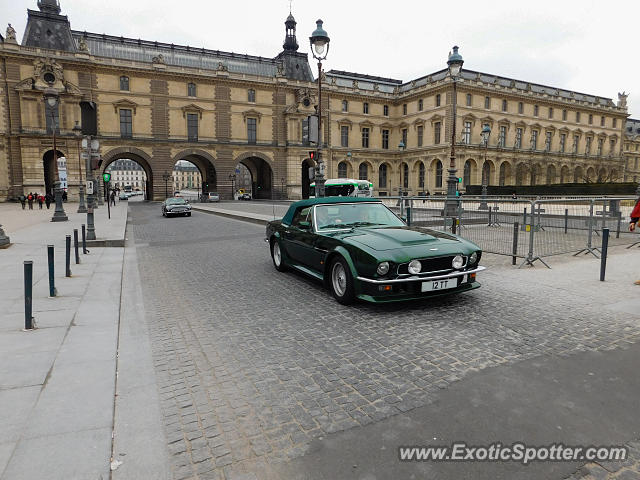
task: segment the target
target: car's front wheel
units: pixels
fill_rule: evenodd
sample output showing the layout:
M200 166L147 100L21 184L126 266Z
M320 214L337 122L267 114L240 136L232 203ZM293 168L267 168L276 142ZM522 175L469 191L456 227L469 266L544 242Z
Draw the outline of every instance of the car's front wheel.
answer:
M282 272L286 271L287 269L283 261L283 257L279 242L277 239L273 239L271 243L271 253L273 264L277 271Z
M191 217L191 212L188 212L186 215L186 216Z
M336 257L333 261L330 268L330 285L332 294L337 301L344 305L352 304L355 296L354 291L354 281L349 268L345 260L341 257Z

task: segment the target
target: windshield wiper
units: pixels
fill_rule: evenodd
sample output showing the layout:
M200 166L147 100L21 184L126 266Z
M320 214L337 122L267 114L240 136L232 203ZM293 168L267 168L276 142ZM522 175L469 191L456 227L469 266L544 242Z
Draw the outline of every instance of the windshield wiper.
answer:
M367 222L353 222L346 225L353 226L367 226L378 225L377 223Z
M331 224L325 225L319 228L320 230L324 229L339 228L351 228L351 226L347 224L340 223L338 224Z

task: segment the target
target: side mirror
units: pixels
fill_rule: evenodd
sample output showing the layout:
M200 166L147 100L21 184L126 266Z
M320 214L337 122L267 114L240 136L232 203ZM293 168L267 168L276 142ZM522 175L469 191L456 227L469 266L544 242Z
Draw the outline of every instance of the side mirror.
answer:
M311 225L310 222L306 221L303 221L299 222L299 228L302 230L310 230Z

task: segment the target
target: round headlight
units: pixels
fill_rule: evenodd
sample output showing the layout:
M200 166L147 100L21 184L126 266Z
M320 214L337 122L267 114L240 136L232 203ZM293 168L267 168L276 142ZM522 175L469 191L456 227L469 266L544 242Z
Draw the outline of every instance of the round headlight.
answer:
M414 274L419 274L422 268L421 262L417 260L413 260L408 264L408 269L409 273Z
M469 257L469 264L475 264L477 261L478 255L477 257L477 252L473 252Z
M463 267L464 263L464 258L465 257L459 255L455 256L452 262L452 267L455 269L459 269Z
M377 273L380 275L386 275L389 271L389 263L385 261L380 263L377 268Z

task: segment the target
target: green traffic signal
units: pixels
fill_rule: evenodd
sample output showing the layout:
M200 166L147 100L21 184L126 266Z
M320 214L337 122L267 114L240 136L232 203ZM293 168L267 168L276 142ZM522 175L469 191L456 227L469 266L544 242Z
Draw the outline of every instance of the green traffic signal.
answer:
M104 182L107 183L110 181L111 175L110 173L103 173L102 177Z

